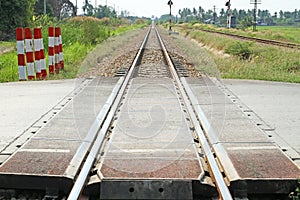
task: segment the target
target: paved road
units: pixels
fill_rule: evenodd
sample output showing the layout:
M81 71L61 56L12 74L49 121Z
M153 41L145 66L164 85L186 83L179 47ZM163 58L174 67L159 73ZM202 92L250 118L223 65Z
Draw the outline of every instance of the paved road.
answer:
M300 166L300 105L299 101L300 97L300 84L281 83L261 81L239 80L223 80L223 82L230 91L237 96L240 101L248 107L268 124L270 129L268 133L274 140L277 143L294 159L296 163ZM77 87L80 82L79 80L64 80L62 81L22 82L0 84L0 151L22 133L48 111L56 105L61 100Z
M52 108L78 85L78 81L74 80L65 80L63 81L48 81L20 82L4 83L0 85L0 152L7 145L20 135L42 116Z
M300 105L299 101L300 99L300 84L284 83L263 81L243 80L223 80L223 82L229 90L235 94L241 101L243 103L252 110L270 126L270 134L276 143L277 143L284 149L294 158L296 163L300 166Z

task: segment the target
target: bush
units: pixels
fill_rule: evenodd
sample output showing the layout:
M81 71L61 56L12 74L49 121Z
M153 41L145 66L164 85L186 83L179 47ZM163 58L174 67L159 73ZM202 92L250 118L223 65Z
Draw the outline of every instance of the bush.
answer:
M252 54L253 54L253 50L250 48L252 48L254 43L252 42L236 42L228 45L225 49L225 53L226 53L237 56L241 59L243 60L247 60L250 59Z

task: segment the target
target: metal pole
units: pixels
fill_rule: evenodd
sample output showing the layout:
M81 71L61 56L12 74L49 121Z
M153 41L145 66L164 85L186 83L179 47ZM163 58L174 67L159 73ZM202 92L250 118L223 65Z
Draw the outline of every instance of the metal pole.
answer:
M44 0L44 15L46 15L46 0Z
M230 29L231 27L231 12L230 14L231 5L230 0L229 0L227 4L229 5L227 5L228 7L228 15L227 24L227 28Z
M169 25L170 23L169 27L169 31L172 31L172 19L171 8L171 4L170 6L170 20Z
M169 27L169 31L172 31L172 18L171 7L173 4L172 0L169 0L168 3L168 4L170 8L170 16Z
M258 4L261 4L261 0L250 0L250 4L254 4L253 17L253 31L254 31L258 30L256 29L257 15L257 8Z
M213 10L214 8L213 19L214 24L216 24L216 6L214 4Z
M256 22L257 18L256 20L257 6L257 0L255 0L254 5L254 14L253 15L254 19L253 26L253 31L256 31Z

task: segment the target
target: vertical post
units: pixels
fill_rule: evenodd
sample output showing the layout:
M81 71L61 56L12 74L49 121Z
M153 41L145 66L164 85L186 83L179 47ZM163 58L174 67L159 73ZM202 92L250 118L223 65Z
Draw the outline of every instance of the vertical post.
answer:
M172 0L169 0L168 3L168 4L170 8L170 15L169 28L170 33L172 30L172 17L171 8L173 4Z
M34 68L34 57L33 46L32 33L30 29L31 28L25 28L25 38L26 54L27 66L28 76L28 80L32 80L35 79Z
M227 27L228 29L231 28L231 4L230 0L224 5L228 7L227 23Z
M261 4L261 0L250 0L250 4L254 4L253 17L253 31L256 31L256 27L257 17L257 5L260 4Z
M77 16L77 13L78 8L77 5L78 7L77 0L76 1L76 6L75 4L76 9L75 7L76 11L75 13L76 13L75 15Z
M34 42L35 58L36 75L37 80L38 79L41 78L41 53L40 55L41 45L39 35L39 28L34 28Z
M46 0L44 0L44 15L46 15Z
M18 62L18 68L19 80L21 81L25 81L27 79L26 70L25 52L24 49L24 33L23 28L16 28L16 36L17 44Z
M55 28L53 27L49 27L48 30L48 54L49 58L48 61L49 63L48 62L49 68L49 74L54 74L55 58Z
M44 47L42 34L42 30L40 27L38 33L40 34L38 35L39 37L41 48L40 51L40 55L41 71L41 76L43 79L47 77L47 73L46 62L45 58Z
M63 55L62 40L61 29L62 28L58 27L59 35L59 58L60 70L64 70L64 64Z
M214 8L213 19L214 24L216 24L216 6L214 4L213 10Z
M256 24L257 18L256 20L257 6L257 0L255 0L254 3L254 12L253 16L254 20L253 25L253 31L256 31Z
M59 55L59 28L57 27L55 27L55 36L54 43L55 57L54 55L55 61L55 73L58 74L61 67L60 68Z

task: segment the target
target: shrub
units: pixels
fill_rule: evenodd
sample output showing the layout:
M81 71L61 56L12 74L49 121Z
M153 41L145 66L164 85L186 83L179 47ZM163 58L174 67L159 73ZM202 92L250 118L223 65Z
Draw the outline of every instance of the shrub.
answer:
M253 54L253 50L250 48L252 48L254 43L252 42L236 42L228 45L225 49L225 53L226 53L237 56L241 59L243 60L247 60L250 59L252 54Z

